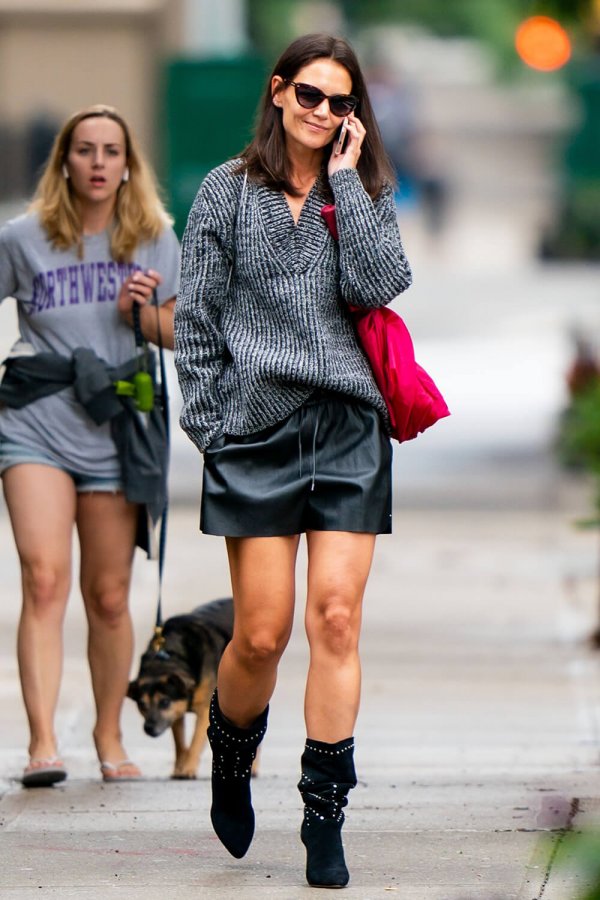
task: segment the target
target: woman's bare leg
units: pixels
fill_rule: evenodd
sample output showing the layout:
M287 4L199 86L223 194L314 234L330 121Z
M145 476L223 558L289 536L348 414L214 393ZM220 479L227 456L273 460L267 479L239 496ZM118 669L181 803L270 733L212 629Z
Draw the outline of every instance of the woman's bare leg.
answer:
M64 472L51 466L32 464L19 464L6 470L3 476L4 492L20 561L22 577L22 610L18 628L17 649L21 685L30 731L29 754L34 759L48 759L57 756L57 744L54 729L54 718L61 680L63 655L63 622L70 589L73 527L76 497L72 479Z
M81 588L89 624L88 655L97 714L94 737L99 760L117 765L128 758L122 744L120 721L122 706L127 690L133 651L133 628L128 604L138 507L126 501L122 493L86 492L78 496L76 519L81 548ZM121 767L119 774L124 777L139 775L137 766Z
M259 538L227 538L227 545L235 609L234 632L220 663L218 678L219 704L224 715L238 727L247 728L266 707L274 690L279 660L288 642L293 622L295 587L295 563L299 540L298 536Z
M306 629L310 647L310 660L305 699L307 739L301 759L301 777L298 787L304 802L304 814L301 830L301 839L307 850L306 877L310 885L321 887L344 887L349 880L341 834L349 792L357 783L354 761L354 730L360 701L361 671L358 648L361 623L363 594L371 564L375 540L375 535L338 532L310 532L307 536L309 557Z
M307 533L308 553L308 585L306 615L306 629L310 647L310 661L305 698L305 716L308 736L315 740L333 743L347 738L353 734L360 701L361 673L359 654L359 641L362 613L362 600L372 560L376 535L357 533L316 531Z

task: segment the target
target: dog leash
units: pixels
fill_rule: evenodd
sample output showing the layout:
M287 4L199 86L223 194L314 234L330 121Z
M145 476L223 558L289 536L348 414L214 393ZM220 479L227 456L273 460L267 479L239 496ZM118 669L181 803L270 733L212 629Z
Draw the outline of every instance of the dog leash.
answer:
M158 559L158 592L156 616L152 644L152 649L159 658L168 658L168 654L164 649L165 639L163 633L162 600L162 593L167 533L169 503L167 490L164 507L162 511L159 534ZM161 387L161 409L163 416L165 429L167 464L169 459L170 449L169 399L167 387L166 371L158 299L156 289L153 290L153 301L156 311L157 341ZM141 328L140 315L140 304L135 301L132 308L133 326L136 346L139 350L147 347Z
M158 593L153 645L156 653L161 658L168 658L169 654L164 649L165 639L163 633L162 600L162 593L169 507L168 488L165 494L165 502L161 518L159 537L158 580ZM167 464L167 473L170 457L170 440L169 399L167 385L166 369L164 357L162 335L157 294L155 288L153 298L156 312L159 364L161 383L161 394L162 410L165 428Z

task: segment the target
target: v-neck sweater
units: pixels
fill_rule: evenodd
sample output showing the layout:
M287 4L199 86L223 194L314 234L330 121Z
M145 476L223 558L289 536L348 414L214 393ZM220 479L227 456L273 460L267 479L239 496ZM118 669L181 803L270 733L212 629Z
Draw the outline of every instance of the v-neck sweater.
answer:
M409 286L413 277L400 240L392 188L388 186L372 201L355 169L342 169L329 178L335 201L339 241L332 237L320 212L327 202L320 179L311 187L296 225L284 194L247 179L246 187L236 159L215 168L204 179L191 210L182 243L181 284L175 308L175 360L184 402L180 420L183 429L202 452L220 434L241 436L256 433L285 419L318 390L337 393L375 406L389 432L388 412L355 333L347 305L371 308L385 306Z

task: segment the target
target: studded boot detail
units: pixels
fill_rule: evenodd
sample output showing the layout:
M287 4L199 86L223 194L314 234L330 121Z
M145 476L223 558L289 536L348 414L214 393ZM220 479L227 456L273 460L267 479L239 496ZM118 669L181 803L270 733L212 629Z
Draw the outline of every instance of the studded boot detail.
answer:
M301 759L302 775L298 787L304 802L304 816L301 828L301 839L306 848L307 855L306 876L309 885L317 887L343 887L349 882L349 873L345 863L341 832L345 817L343 811L348 802L347 794L357 784L353 758L354 738L349 738L333 744L308 739Z
M250 778L252 765L259 745L263 738L267 728L268 706L248 729L237 728L223 716L218 704L217 691L215 690L209 707L209 726L207 732L213 755L212 770L212 793L211 820L216 834L233 857L240 858L246 854L253 838L255 821L251 800Z

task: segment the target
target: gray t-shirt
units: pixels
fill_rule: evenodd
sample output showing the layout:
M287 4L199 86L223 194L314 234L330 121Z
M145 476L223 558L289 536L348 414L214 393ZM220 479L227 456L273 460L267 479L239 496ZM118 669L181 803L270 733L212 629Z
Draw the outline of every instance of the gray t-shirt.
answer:
M0 230L0 301L8 297L16 298L21 340L28 342L36 352L52 351L69 357L77 346L90 348L110 365L119 365L136 354L133 332L117 311L117 300L122 282L135 270L152 268L162 275L163 280L157 291L159 304L177 295L179 273L179 243L173 230L167 226L156 240L139 244L130 263L117 263L112 259L108 232L84 237L84 258L79 260L75 247L63 251L52 248L37 214L26 214L8 222ZM0 440L13 441L39 451L62 467L78 474L112 478L119 476L119 466L109 424L97 426L77 401L71 387L34 402L19 411L0 407Z

